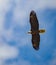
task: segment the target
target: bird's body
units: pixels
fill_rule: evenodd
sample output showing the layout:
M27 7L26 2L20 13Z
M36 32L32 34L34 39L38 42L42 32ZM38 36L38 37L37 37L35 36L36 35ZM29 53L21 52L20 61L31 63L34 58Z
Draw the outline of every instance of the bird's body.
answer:
M34 49L38 50L39 48L40 41L40 37L39 33L42 33L46 31L44 30L39 30L39 23L35 12L33 11L31 11L30 16L30 21L31 29L28 33L32 34L32 44Z

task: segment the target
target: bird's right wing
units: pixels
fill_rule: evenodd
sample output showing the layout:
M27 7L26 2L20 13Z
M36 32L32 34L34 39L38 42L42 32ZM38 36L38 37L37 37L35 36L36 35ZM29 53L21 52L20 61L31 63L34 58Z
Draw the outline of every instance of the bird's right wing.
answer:
M40 41L40 35L39 34L35 34L33 35L32 36L32 44L34 49L38 50L39 49Z

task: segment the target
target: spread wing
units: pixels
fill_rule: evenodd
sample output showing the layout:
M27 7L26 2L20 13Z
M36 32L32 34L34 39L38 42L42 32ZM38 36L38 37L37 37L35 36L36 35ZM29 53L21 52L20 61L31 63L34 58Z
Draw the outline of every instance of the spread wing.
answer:
M35 12L33 11L31 11L30 15L30 19L31 31L34 32L38 31L39 29L39 25L37 17ZM40 37L39 33L35 33L37 34L32 34L32 44L34 49L38 50L39 49Z

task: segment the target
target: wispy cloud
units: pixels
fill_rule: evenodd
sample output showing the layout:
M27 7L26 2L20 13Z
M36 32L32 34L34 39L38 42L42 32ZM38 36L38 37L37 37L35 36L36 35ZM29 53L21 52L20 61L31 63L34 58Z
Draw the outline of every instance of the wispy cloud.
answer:
M11 5L12 1L13 0L0 0L0 65L4 65L4 61L7 59L14 58L18 55L18 49L17 48L13 46L9 46L6 41L5 43L2 37L6 37L6 40L7 38L10 39L11 38L10 34L11 36L11 29L9 32L7 29L7 32L4 28L5 18L6 13L10 10L12 3ZM6 36L6 35L7 35L8 36Z
M12 4L10 3L13 1L9 0L0 0L0 32L2 27L3 30L4 19L5 21L5 16L6 12L10 10Z
M7 45L8 44L1 44L0 47L0 64L3 65L6 63L4 61L8 59L12 59L17 57L19 53L19 51L16 47Z
M32 1L28 0L24 1L22 0L18 0L20 1L16 0L14 1L15 5L13 13L14 14L13 18L15 22L16 21L19 25L20 26L25 26L27 23L27 21L24 21L28 18L27 17L29 18L30 11L33 10L37 11L46 9L47 8L51 9L56 8L56 0L30 0Z
M12 46L10 46L6 44L7 45L0 45L0 59L8 59L16 57L18 54L18 49Z

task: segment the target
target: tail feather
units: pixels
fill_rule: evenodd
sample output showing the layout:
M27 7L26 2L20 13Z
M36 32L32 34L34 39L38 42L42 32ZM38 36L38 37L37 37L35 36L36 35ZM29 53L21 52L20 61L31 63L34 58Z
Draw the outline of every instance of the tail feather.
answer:
M45 31L46 30L43 29L39 30L39 33L44 33Z

